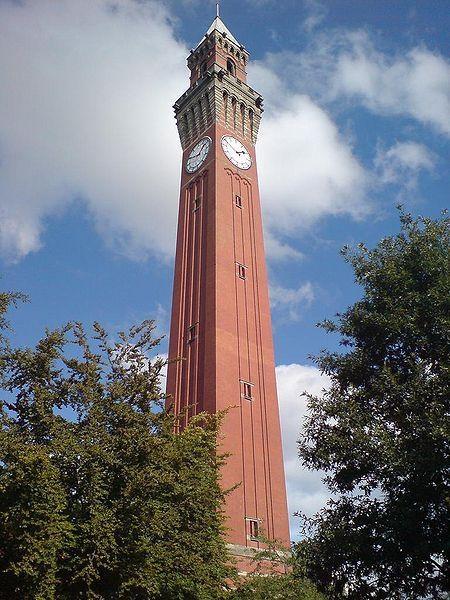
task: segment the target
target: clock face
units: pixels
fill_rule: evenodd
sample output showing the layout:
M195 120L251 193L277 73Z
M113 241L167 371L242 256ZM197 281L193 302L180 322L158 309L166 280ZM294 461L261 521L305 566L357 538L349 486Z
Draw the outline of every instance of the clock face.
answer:
M250 154L241 142L232 136L224 136L221 142L223 151L227 157L234 165L240 169L247 170L252 166L252 160Z
M198 170L205 160L209 152L212 142L211 137L205 137L198 142L191 151L187 159L186 164L186 171L189 173L193 173Z

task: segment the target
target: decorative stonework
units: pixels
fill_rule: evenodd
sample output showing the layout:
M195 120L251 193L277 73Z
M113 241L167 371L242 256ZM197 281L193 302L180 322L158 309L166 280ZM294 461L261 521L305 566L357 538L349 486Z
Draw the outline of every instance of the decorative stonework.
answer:
M251 547L228 543L226 546L229 553L233 556L245 557L254 560L258 553L264 552L264 548L253 548ZM281 562L285 561L291 557L291 552L287 550L274 550L273 553L277 558Z
M256 144L263 108L263 98L248 85L214 64L196 83L179 98L174 107L180 139L183 149L187 147L203 134L215 121L233 130L244 139Z
M205 35L205 37L195 50L192 50L187 62L189 68L194 76L201 75L202 66L212 58L221 63L225 62L229 58L235 63L238 74L242 78L246 76L246 67L250 56L246 49L230 34L214 29L209 33Z

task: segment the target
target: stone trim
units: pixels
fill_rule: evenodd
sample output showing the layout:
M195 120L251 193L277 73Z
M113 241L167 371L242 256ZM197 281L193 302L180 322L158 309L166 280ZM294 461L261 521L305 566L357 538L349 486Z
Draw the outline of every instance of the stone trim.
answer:
M254 559L256 554L264 551L264 548L253 548L245 546L234 544L227 543L227 549L232 556ZM287 550L285 551L278 550L274 552L279 558L280 560L288 558L291 556L291 552Z
M192 49L188 58L188 66L191 70L203 60L209 51L215 47L224 48L225 44L230 48L234 48L230 54L234 55L234 58L244 66L248 64L249 54L245 47L238 43L237 40L232 40L228 35L217 30L214 30L210 33L205 35L203 39L195 49Z
M174 108L182 148L185 149L203 134L214 123L219 123L231 130L235 129L236 133L253 144L256 144L261 119L263 111L263 99L259 94L246 84L214 65L195 85L184 93L175 103Z

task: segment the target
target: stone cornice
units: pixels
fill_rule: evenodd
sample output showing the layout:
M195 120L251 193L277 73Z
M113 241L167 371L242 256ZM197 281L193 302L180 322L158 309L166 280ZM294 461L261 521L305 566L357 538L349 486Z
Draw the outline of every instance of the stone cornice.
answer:
M203 132L215 122L219 123L231 130L235 129L244 139L248 139L252 144L256 143L261 118L263 111L263 100L260 94L219 67L215 64L195 85L187 90L174 104L174 108L182 147L185 148L199 138Z

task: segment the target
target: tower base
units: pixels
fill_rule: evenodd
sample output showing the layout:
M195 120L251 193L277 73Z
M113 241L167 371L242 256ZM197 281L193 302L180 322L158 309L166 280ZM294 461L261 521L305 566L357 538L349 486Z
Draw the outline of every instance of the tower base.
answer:
M235 544L227 544L228 553L233 557L239 576L244 577L249 575L258 574L267 575L272 574L276 574L280 575L288 573L290 569L288 562L290 555L290 551L273 551L269 553L274 557L267 557L263 556L264 548L257 549Z

